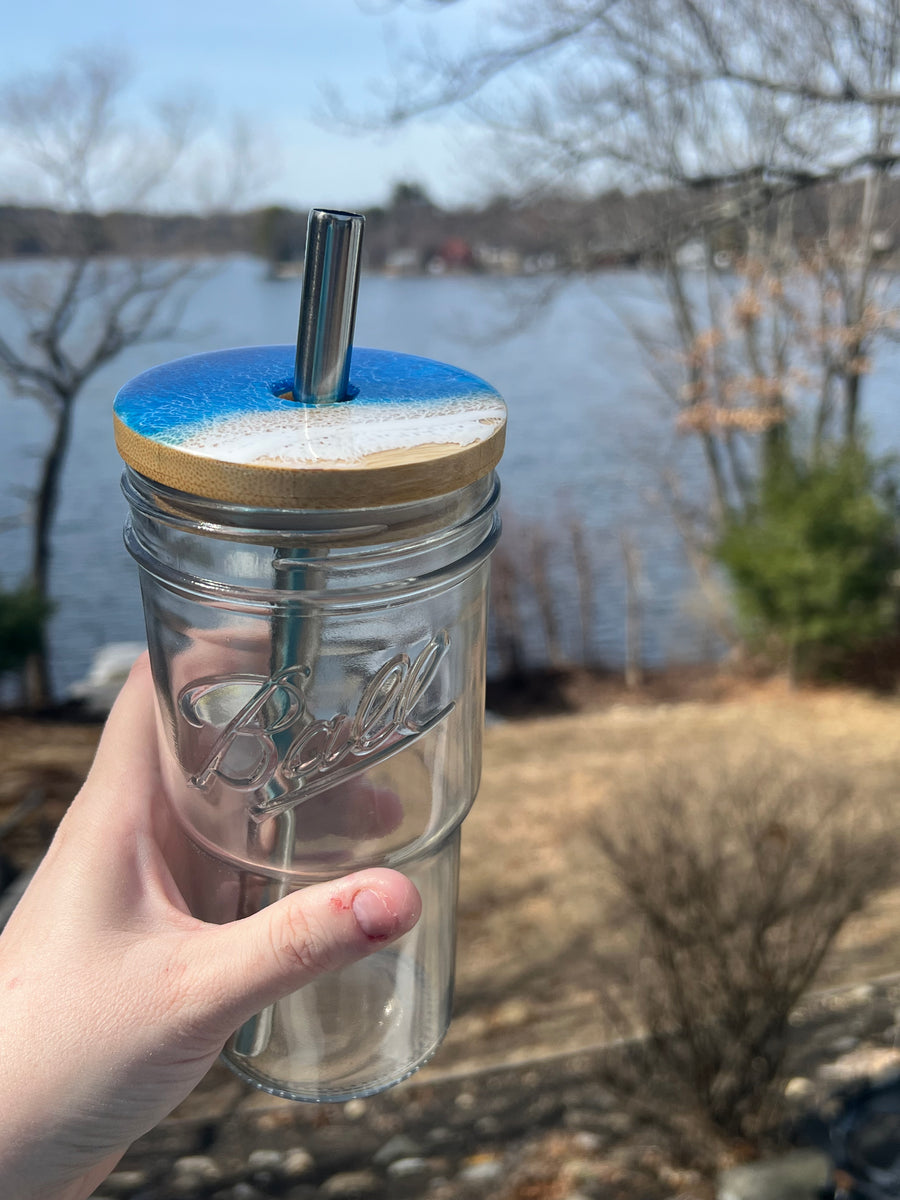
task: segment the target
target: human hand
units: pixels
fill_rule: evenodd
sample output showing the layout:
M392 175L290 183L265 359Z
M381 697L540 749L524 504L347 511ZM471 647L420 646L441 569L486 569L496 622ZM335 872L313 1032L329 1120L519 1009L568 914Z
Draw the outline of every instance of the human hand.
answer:
M0 939L0 1112L0 1175L7 1200L84 1200L108 1174L132 1141L159 1122L201 1079L232 1032L244 1021L323 972L345 966L408 931L418 918L421 903L413 884L396 872L376 868L304 889L245 919L217 927L191 918L165 864L158 837L160 784L152 686L146 658L140 659L111 713L88 779L68 811L47 854Z

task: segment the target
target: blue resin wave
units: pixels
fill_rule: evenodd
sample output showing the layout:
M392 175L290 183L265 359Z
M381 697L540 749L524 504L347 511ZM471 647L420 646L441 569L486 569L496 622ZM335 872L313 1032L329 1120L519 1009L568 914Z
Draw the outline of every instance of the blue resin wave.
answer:
M349 381L357 391L351 400L325 405L301 405L289 398L295 349L286 345L232 349L179 359L144 372L123 386L113 409L121 422L139 436L206 458L247 465L307 468L360 465L396 455L404 457L420 447L464 447L488 440L504 424L506 412L502 398L489 384L466 371L428 359L387 351L353 348Z

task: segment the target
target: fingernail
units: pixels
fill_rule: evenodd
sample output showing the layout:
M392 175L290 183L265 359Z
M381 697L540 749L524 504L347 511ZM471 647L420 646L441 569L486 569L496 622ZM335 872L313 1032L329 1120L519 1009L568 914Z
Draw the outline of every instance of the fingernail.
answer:
M372 939L386 939L394 933L398 924L397 914L392 911L379 893L368 889L364 889L356 893L352 900L351 906L359 927L366 936Z

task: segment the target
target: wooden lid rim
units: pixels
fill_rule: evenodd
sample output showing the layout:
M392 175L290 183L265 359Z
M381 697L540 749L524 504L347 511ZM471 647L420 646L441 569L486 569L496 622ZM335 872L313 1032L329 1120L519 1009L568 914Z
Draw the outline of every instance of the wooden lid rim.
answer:
M120 390L114 406L115 437L120 454L132 469L158 483L209 499L255 507L334 509L385 506L447 494L489 473L499 461L505 441L506 407L495 389L471 373L425 358L354 347L349 378L356 394L350 401L328 405L302 405L283 395L294 354L291 346L258 346L196 355L166 363L137 376Z

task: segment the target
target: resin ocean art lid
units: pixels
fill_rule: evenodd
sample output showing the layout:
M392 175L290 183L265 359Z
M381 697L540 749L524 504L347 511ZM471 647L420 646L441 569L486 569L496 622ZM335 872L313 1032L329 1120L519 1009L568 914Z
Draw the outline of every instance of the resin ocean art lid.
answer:
M506 407L500 395L482 379L447 364L382 350L352 349L349 399L325 404L302 404L291 397L295 348L287 345L233 349L179 359L149 370L131 380L119 392L113 409L118 450L128 465L158 483L213 500L260 507L337 509L397 504L449 493L489 473L500 459L505 438Z

